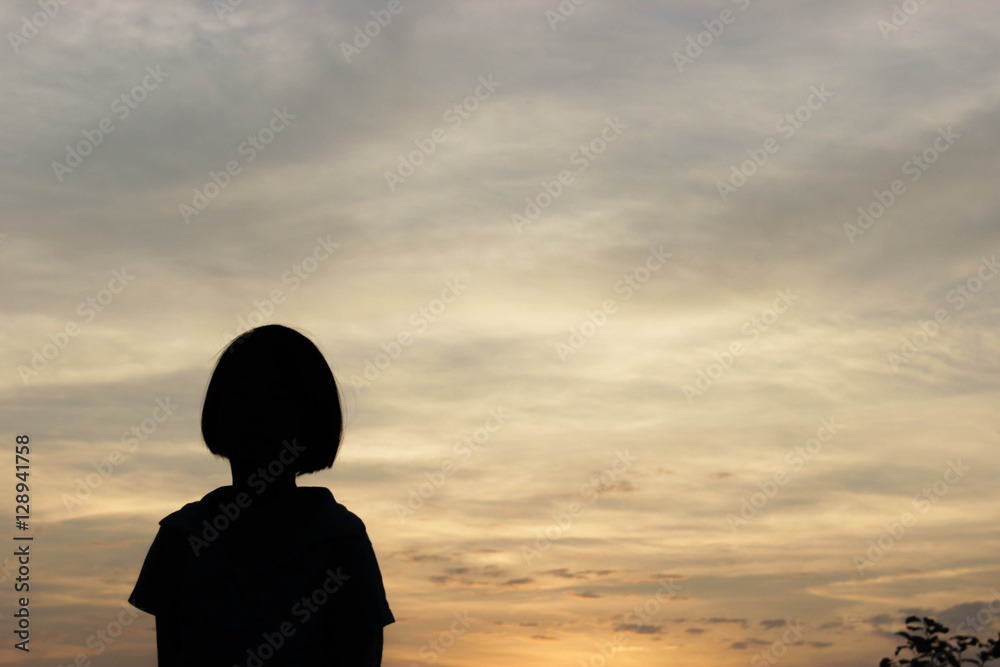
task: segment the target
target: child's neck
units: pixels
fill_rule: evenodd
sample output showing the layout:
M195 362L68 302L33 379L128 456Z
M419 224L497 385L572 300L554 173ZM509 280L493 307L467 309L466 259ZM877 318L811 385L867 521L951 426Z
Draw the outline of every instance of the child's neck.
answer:
M283 473L276 476L267 470L267 466L253 463L230 461L233 480L232 487L236 492L244 491L255 497L260 496L264 497L281 495L296 488L295 474L286 468Z

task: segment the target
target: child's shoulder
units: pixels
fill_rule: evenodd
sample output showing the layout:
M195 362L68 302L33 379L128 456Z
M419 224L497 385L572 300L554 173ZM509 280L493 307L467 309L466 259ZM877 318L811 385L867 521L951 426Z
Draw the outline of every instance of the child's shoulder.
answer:
M367 531L364 523L358 516L336 501L330 490L324 487L296 487L294 495L294 510L299 518L297 534L307 541L325 541L333 539L367 538ZM249 492L238 496L232 492L232 487L221 487L210 492L199 500L188 503L160 520L160 526L174 529L185 535L199 535L214 528L221 531L258 511L260 507L253 507L255 498Z
M312 496L307 506L316 508L311 523L307 523L306 530L322 537L368 538L365 525L361 519L343 505L337 502L330 490L324 487L300 487L300 491L305 495Z

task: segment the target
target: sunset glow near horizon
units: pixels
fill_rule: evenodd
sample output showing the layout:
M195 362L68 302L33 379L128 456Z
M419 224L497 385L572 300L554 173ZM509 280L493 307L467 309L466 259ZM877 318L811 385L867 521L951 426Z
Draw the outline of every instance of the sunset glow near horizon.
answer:
M31 651L15 650L15 549L0 556L5 618L2 664L126 666L155 664L154 618L125 603L161 517L231 481L227 463L210 455L198 430L205 389L219 353L242 330L267 322L292 326L318 343L340 383L348 425L335 467L300 479L301 486L325 486L368 526L396 622L386 628L384 666L873 666L893 652L906 615L919 614L985 638L1000 630L1000 569L997 534L1000 196L995 184L1000 133L1000 5L984 2L602 2L591 0L484 2L34 2L3 4L3 201L0 258L4 281L0 375L8 466L2 473L13 538L15 435L31 438Z

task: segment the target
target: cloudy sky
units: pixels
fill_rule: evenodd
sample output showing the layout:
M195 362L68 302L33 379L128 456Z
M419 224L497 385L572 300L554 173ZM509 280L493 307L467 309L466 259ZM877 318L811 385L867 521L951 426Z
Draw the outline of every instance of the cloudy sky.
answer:
M273 322L296 327L318 342L344 389L349 431L335 467L300 482L326 486L368 525L397 622L386 630L385 665L539 665L622 665L873 665L893 650L904 616L915 611L956 625L980 612L983 637L1000 627L985 604L1000 596L997 521L1000 278L1000 194L995 182L1000 128L1000 5L985 0L624 2L551 0L404 2L56 2L3 3L0 266L0 396L8 461L2 488L13 516L15 435L31 439L31 653L18 653L8 632L0 656L14 665L62 665L81 655L107 667L152 663L154 618L142 615L108 645L93 638L118 618L161 517L229 481L228 467L205 449L198 426L205 387L220 349L246 325ZM10 549L4 559L4 615L15 612ZM449 635L456 614L475 620Z

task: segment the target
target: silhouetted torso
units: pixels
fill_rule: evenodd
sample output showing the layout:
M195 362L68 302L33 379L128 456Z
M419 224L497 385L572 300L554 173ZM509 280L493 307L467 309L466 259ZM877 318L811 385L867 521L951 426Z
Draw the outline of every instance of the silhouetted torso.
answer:
M241 665L352 665L364 663L345 661L360 642L380 641L382 627L394 620L387 603L377 562L362 521L335 501L329 490L321 487L293 487L273 495L257 496L250 491L250 507L239 507L234 487L221 487L163 519L130 600L133 605L156 615L161 664L211 667Z

